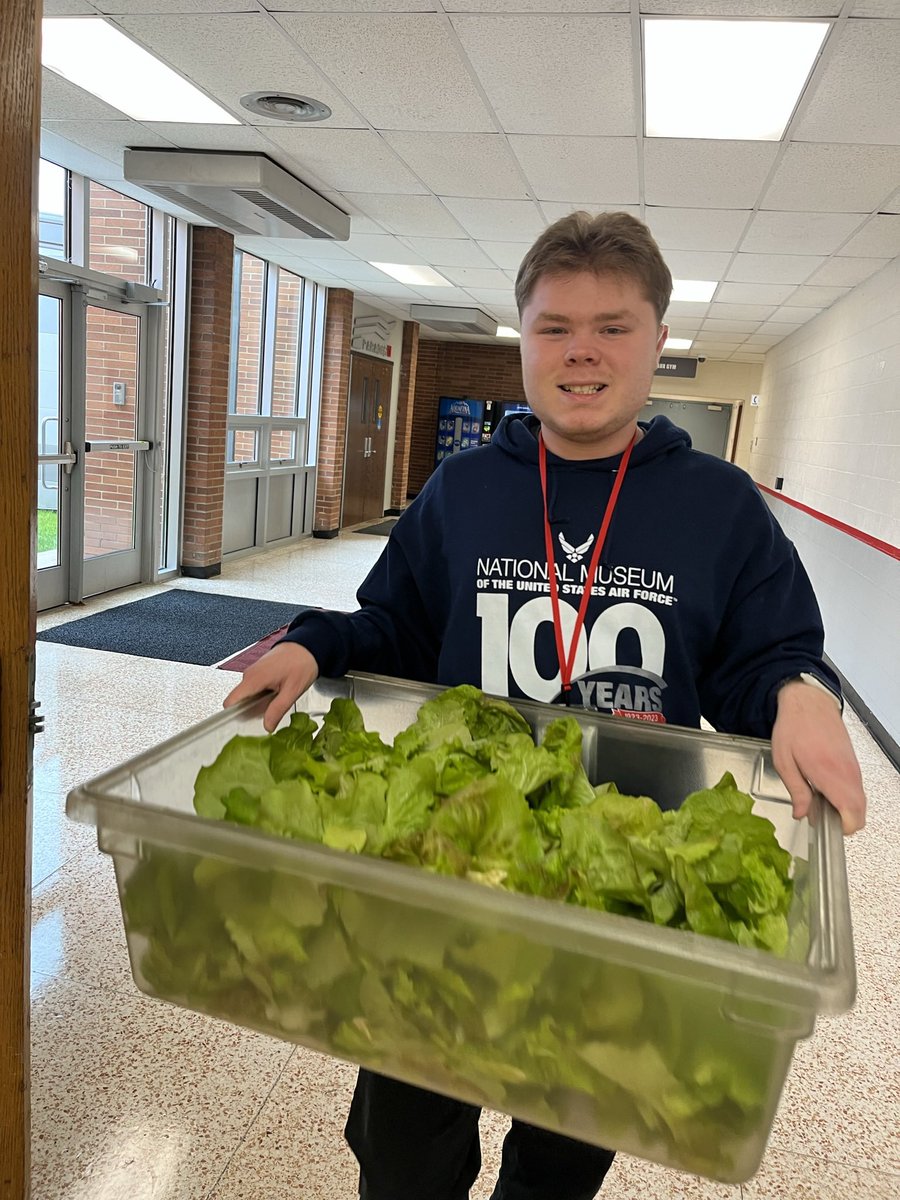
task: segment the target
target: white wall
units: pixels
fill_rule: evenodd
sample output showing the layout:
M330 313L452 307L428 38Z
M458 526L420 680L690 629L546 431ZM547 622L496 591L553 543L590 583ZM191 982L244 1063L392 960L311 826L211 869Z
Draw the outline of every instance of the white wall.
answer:
M896 549L900 544L900 257L767 353L759 390L760 398L748 468L755 481L772 488L777 475L784 477L783 494ZM773 498L770 506L796 544L816 588L826 625L826 651L895 741L900 742L900 560Z

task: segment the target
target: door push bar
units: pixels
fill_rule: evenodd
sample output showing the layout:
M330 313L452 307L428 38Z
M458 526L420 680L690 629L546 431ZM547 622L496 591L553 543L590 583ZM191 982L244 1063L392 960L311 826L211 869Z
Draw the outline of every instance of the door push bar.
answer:
M146 451L151 449L152 443L146 440L105 441L95 440L85 441L85 452L90 453L120 451Z

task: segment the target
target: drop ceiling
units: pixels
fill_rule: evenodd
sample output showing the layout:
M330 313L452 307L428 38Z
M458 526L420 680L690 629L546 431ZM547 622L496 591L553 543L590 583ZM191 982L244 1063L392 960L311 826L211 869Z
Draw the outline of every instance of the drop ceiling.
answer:
M718 281L710 303L673 302L668 315L672 336L693 338L692 354L740 362L761 362L767 350L900 254L900 0L434 0L45 0L45 16L104 15L211 96L243 123L237 126L138 123L45 69L41 150L45 157L154 203L122 181L123 150L130 145L262 152L352 215L350 240L338 243L239 237L238 246L331 287L347 287L371 308L408 320L410 304L477 306L504 325L519 326L512 292L516 269L528 245L551 221L574 209L625 209L649 222L675 277ZM641 21L643 15L829 19L833 27L781 143L642 137ZM241 109L240 96L266 88L311 96L332 108L330 119L312 126L288 125ZM452 283L439 289L403 286L368 264L372 261L430 266ZM422 335L477 342L496 340L458 334L438 335L422 326ZM765 88L765 63L760 63L759 86Z

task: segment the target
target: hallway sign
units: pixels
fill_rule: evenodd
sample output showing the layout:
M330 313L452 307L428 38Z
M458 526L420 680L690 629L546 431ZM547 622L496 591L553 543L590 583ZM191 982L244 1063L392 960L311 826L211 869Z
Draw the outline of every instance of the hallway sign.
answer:
M698 359L697 358L664 356L660 358L655 374L669 377L692 378L696 377Z

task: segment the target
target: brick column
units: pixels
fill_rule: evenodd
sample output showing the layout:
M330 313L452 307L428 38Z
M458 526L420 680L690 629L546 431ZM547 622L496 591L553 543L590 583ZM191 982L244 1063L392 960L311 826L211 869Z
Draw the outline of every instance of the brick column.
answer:
M329 288L327 294L324 337L324 355L316 481L316 500L313 537L334 538L339 533L340 523L350 365L353 293L347 289Z
M418 348L416 376L414 382L414 419L411 429L410 451L408 463L407 496L416 496L434 469L437 426L438 401L443 358L443 351L446 343L435 340L422 339Z
M393 467L391 489L391 512L400 512L405 505L407 498L411 442L415 404L415 394L419 339L419 326L417 322L404 321L395 429Z
M194 227L193 234L190 294L184 520L181 550L181 571L184 576L207 578L221 574L228 389L234 247L232 235L213 227Z

